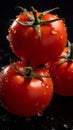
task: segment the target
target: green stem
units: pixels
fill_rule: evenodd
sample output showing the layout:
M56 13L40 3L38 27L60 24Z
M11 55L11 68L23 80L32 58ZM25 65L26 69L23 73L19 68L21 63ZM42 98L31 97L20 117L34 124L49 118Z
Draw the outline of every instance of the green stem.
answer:
M46 21L41 21L40 24L41 25L49 24L56 21L63 20L59 18L55 19Z
M38 37L40 40L41 36L41 31L40 26L43 25L48 24L52 22L54 22L58 20L62 20L60 18L51 20L42 20L42 17L50 12L54 10L59 9L59 7L46 11L42 12L39 17L37 14L37 10L33 7L31 7L33 15L33 17L31 16L29 12L25 9L21 7L19 7L22 11L23 9L23 13L30 19L30 21L26 21L20 22L22 21L16 21L16 22L25 26L33 26L37 32L38 33Z
M70 56L67 58L73 60L73 42L71 45L71 49Z
M42 78L51 78L49 77L55 78L55 76L43 75L39 75L35 74L35 70L36 71L42 67L45 67L41 65L39 65L36 69L32 69L32 67L28 66L25 67L25 72L20 70L19 69L18 67L11 63L12 67L21 75L25 78L30 79L35 78L39 78L37 79Z
M65 58L61 61L60 60L58 64L63 64L65 62L73 62L73 43L70 43L69 39L68 42L68 54L66 56L63 54L60 55Z
M25 13L26 15L30 20L31 22L33 19L33 17L28 13L27 9L24 8L20 6L17 6L17 8L19 8L23 11L24 15Z
M57 7L46 11L43 11L38 18L41 19L42 19L42 17L51 12L55 10L59 9L61 8Z
M40 22L40 20L37 15L37 11L38 10L34 9L34 7L31 7L33 15L34 15L34 21L33 25L38 25Z

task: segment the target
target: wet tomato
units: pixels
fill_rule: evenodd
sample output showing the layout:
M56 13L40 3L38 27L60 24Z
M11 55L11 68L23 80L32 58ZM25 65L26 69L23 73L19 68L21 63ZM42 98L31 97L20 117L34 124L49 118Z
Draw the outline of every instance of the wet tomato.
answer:
M24 9L23 8L23 12L19 15L18 15L9 28L9 32L8 37L9 42L12 49L17 56L23 60L30 59L30 61L33 66L37 66L38 64L45 63L49 61L51 61L58 57L61 53L66 45L67 41L67 31L65 23L56 15L48 12L51 12L49 11L43 12L39 12L34 9L32 11L28 11Z
M56 93L63 96L73 96L73 57L71 59L71 57L72 55L73 56L73 55L73 54L68 56L67 58L68 52L68 47L66 47L63 52L61 56L51 65L50 69L50 73L56 77L56 78L51 79L53 80L55 93Z
M31 75L27 74L23 73L25 72L25 67L23 63L23 62L18 61L20 62L14 62L13 65L9 65L2 70L0 74L0 96L1 102L8 111L16 115L21 116L29 117L37 115L41 112L42 112L47 108L51 101L53 94L53 83L51 77L47 78L49 77L45 78L44 76L50 76L50 74L46 72L45 68L40 69L35 71L33 76L31 73ZM24 74L26 75L26 79L24 75ZM40 76L41 74L41 78Z

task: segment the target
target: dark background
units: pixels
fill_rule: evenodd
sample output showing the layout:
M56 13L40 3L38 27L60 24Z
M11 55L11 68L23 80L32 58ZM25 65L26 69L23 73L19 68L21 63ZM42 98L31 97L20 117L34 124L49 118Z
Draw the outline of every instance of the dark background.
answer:
M50 107L45 110L43 116L41 117L36 116L35 118L34 116L30 122L28 122L24 119L26 118L15 116L9 113L0 105L0 130L17 130L15 129L24 130L62 130L72 130L73 128L73 97L63 97L59 95L54 94L53 99L51 103ZM42 11L57 7L60 7L60 10L57 10L53 12L57 14L60 16L60 17L65 19L65 21L67 28L68 34L68 38L72 43L73 41L73 4L72 0L4 0L0 1L0 67L5 66L3 65L9 64L10 61L9 60L12 55L13 55L9 45L9 43L6 38L6 37L8 34L8 29L11 23L10 19L15 19L16 15L20 14L20 10L16 9L17 6L21 6L28 9L29 11L31 6L34 6L37 10Z

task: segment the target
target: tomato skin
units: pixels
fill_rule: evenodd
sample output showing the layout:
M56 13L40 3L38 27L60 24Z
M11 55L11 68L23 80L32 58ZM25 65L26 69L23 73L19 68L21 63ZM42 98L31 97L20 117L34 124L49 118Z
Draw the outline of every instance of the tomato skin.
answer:
M38 34L34 27L32 26L27 26L21 25L15 21L22 21L20 22L29 21L25 14L21 13L21 14L17 16L15 20L13 22L9 29L8 39L10 43L10 45L12 49L17 56L23 60L30 59L30 61L33 66L37 66L39 64L48 62L48 60L51 61L58 57L61 53L66 45L67 41L67 30L64 22L61 20L56 21L49 24L42 25L40 26L41 36L39 40L38 35ZM41 19L44 20L50 20L57 19L58 17L58 16L51 14L47 14ZM40 15L41 13L42 12L38 12L37 15ZM30 13L31 15L33 14L31 13Z
M8 65L5 69L1 71L0 76L0 83L1 95L0 93L1 97L0 98L2 103L7 110L12 113L16 115L21 116L29 117L37 115L39 112L44 111L49 104L50 104L53 94L53 83L51 78L47 78L33 79L34 78L30 79L26 79L22 76L10 65ZM19 69L23 71L24 70L24 66L23 62L16 62L13 64L19 68ZM37 71L36 74L48 75L48 74L44 68L42 69Z
M63 96L73 96L73 61L68 61L62 62L66 59L64 57L60 57L55 61L56 62L52 64L50 68L50 72L52 76L53 75L56 77L52 79L54 84L54 89L55 93L56 93ZM68 52L68 48L66 47L63 52L62 54L64 54L66 56Z

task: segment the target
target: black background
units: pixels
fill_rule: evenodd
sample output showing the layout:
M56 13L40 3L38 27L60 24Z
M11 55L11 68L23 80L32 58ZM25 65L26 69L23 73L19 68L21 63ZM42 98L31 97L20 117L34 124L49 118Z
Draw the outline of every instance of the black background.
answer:
M1 106L0 107L0 130L14 130L18 129L23 130L23 129L28 130L63 130L72 130L73 128L73 97L64 97L54 94L53 99L50 106L44 113L43 117L33 117L31 121L29 122L26 121L25 118L21 117L15 116L9 113ZM15 19L16 15L20 14L20 10L16 9L17 6L21 6L30 10L30 7L33 6L39 11L42 11L57 7L60 7L60 10L56 10L54 13L58 14L60 17L65 19L65 21L67 28L68 34L68 38L72 43L73 41L73 1L71 0L4 0L0 1L0 67L5 66L3 65L9 64L10 53L12 53L10 49L9 43L6 38L6 37L8 33L8 29L10 25L11 24L10 19Z

